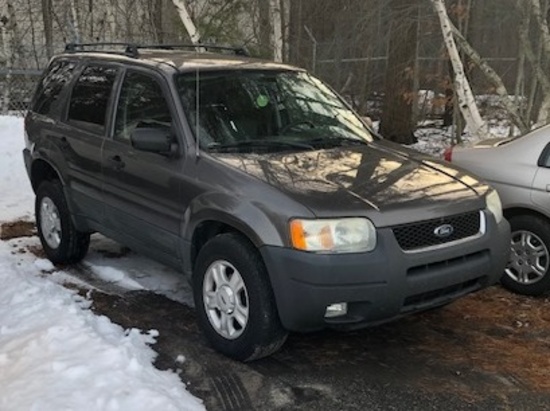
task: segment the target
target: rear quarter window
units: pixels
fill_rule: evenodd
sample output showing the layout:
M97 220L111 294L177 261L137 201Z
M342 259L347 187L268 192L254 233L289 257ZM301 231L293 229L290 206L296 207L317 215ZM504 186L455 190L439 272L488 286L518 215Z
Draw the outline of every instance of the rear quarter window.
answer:
M34 112L45 115L52 116L61 103L60 98L61 93L66 85L73 79L76 63L68 61L57 61L52 64L45 75L42 78L39 84L36 92L36 96L33 108Z

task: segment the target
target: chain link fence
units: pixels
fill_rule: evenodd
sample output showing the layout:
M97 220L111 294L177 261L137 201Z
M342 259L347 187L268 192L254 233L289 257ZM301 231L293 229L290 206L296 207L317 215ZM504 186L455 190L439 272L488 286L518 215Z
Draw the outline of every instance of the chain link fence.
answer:
M2 68L0 71L0 114L7 115L23 116L28 108L34 91L39 80L42 72L41 70L15 69Z

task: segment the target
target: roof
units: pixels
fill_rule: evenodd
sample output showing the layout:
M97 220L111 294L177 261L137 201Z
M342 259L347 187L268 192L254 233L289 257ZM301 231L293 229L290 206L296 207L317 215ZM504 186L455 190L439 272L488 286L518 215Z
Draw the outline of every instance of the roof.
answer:
M205 45L205 47L224 51L223 53L206 51L194 51L195 46L183 45L169 45L147 46L128 45L123 43L99 43L95 44L68 44L64 56L91 58L108 61L115 61L123 63L130 63L138 61L146 65L153 65L160 68L164 66L180 71L209 70L245 69L250 70L301 70L292 66L267 60L249 57L244 49L220 46ZM104 49L105 46L113 46L109 49Z

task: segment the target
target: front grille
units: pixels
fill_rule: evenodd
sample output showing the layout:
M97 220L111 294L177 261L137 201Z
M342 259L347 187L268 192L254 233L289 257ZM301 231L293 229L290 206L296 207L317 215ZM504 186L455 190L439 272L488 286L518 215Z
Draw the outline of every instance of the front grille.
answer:
M414 223L406 224L393 227L394 234L399 245L403 250L408 251L444 244L455 241L474 236L480 233L481 225L481 215L479 211L467 213ZM436 229L447 224L453 228L452 234L445 237L440 237L436 235Z

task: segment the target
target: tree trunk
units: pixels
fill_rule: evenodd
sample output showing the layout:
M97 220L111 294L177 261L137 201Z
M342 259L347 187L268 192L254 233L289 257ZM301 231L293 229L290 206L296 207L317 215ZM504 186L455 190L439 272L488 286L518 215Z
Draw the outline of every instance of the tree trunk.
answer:
M390 4L392 17L387 66L384 105L380 128L381 134L392 141L404 144L410 144L415 143L413 119L413 102L415 97L414 88L414 72L416 64L418 31L417 8L418 3L411 5L411 0L392 0Z
M442 33L446 48L453 68L455 89L458 105L465 120L469 130L473 135L479 138L483 138L487 137L487 127L482 118L477 107L471 87L465 73L463 64L459 54L458 49L453 36L453 25L449 18L445 5L444 0L430 0L439 19Z
M80 27L78 15L77 10L76 0L70 0L71 21L72 25L73 33L73 41L77 43L81 42Z
M270 5L272 0L258 0L259 34L258 38L259 42L259 47L261 56L268 58L273 58L272 41L271 43L272 34L270 12Z
M52 0L41 0L42 12L42 17L44 28L44 37L47 56L49 60L53 55L53 35L52 4Z
M188 11L184 0L172 0L172 1L178 12L180 18L189 36L192 43L195 44L200 43L200 36L198 31Z
M278 62L282 62L283 56L283 39L282 20L281 5L280 0L270 0L270 19L272 24L273 33L272 40L273 59Z

